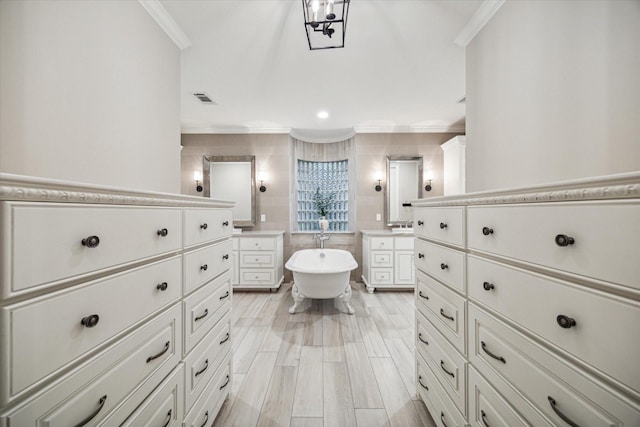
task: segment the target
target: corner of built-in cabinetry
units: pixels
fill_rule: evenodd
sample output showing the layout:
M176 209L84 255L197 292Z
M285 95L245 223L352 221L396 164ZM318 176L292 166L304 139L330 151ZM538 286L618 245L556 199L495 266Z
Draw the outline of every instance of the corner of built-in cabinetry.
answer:
M640 239L640 174L632 173L535 187L431 199L416 203L414 227L416 231L416 376L418 393L438 425L537 425L597 425L640 426L640 372L636 364L640 348L640 334L633 333L640 323L640 269L638 243Z
M229 314L231 306L231 205L193 197L119 189L0 174L1 277L0 282L0 426L53 425L199 425L214 417L230 391L231 371Z
M266 230L264 231L246 231L233 235L233 256L234 260L233 283L234 289L264 289L275 290L279 289L284 280L283 242L284 230Z
M414 250L414 235L409 233L396 234L388 230L362 230L363 266L362 279L369 293L373 293L376 289L414 289L415 285Z

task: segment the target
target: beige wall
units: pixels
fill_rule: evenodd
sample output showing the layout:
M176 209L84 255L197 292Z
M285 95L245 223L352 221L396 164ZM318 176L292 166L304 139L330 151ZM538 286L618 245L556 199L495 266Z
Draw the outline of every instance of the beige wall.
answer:
M266 221L257 223L253 230L285 230L284 247L285 262L297 249L314 247L315 243L310 233L290 233L289 210L290 166L290 137L286 135L205 135L183 134L182 139L182 180L181 189L183 194L202 195L196 192L193 171L202 169L202 155L256 155L256 171L265 171L269 177L266 193L257 192L257 215L266 214ZM457 134L356 134L357 195L355 204L356 214L355 233L333 234L327 243L329 247L345 249L353 253L360 266L362 261L360 229L385 229L384 222L376 220L376 213L384 214L384 192L375 192L374 172L386 170L386 155L423 155L424 169L433 169L436 177L432 192L423 192L425 198L442 195L442 166L443 152L439 146ZM361 269L352 272L352 280L360 281ZM286 271L285 280L291 281L291 273Z
M640 47L640 1L616 1L532 0L528 1L507 1L466 49L466 69L467 191L481 191L640 170Z
M179 193L180 92L180 51L137 1L61 1L0 1L0 172L154 191Z

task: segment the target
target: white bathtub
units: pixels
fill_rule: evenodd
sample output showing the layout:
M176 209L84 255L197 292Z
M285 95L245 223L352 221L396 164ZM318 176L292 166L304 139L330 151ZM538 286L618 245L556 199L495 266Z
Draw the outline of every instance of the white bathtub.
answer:
M335 298L335 306L340 310L353 315L354 310L349 304L351 293L351 288L349 284L350 274L358 265L351 253L347 251L335 249L303 249L295 252L284 266L293 272L294 282L292 289L292 295L294 299L294 305L289 309L290 313L304 311L309 305L311 299L326 299Z

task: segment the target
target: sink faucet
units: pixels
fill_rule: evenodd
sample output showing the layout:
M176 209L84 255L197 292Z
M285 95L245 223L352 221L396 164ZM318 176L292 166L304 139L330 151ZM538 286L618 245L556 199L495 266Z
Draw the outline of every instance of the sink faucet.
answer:
M313 238L320 241L320 249L324 249L324 241L328 240L332 236L326 235L324 234L324 230L321 229L320 233L318 233L314 234Z

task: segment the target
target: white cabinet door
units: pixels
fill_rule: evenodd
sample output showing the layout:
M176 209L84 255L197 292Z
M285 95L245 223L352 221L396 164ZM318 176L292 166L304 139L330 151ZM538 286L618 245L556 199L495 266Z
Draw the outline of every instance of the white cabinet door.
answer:
M411 285L415 284L414 254L413 251L395 251L394 274L394 283L400 285Z

